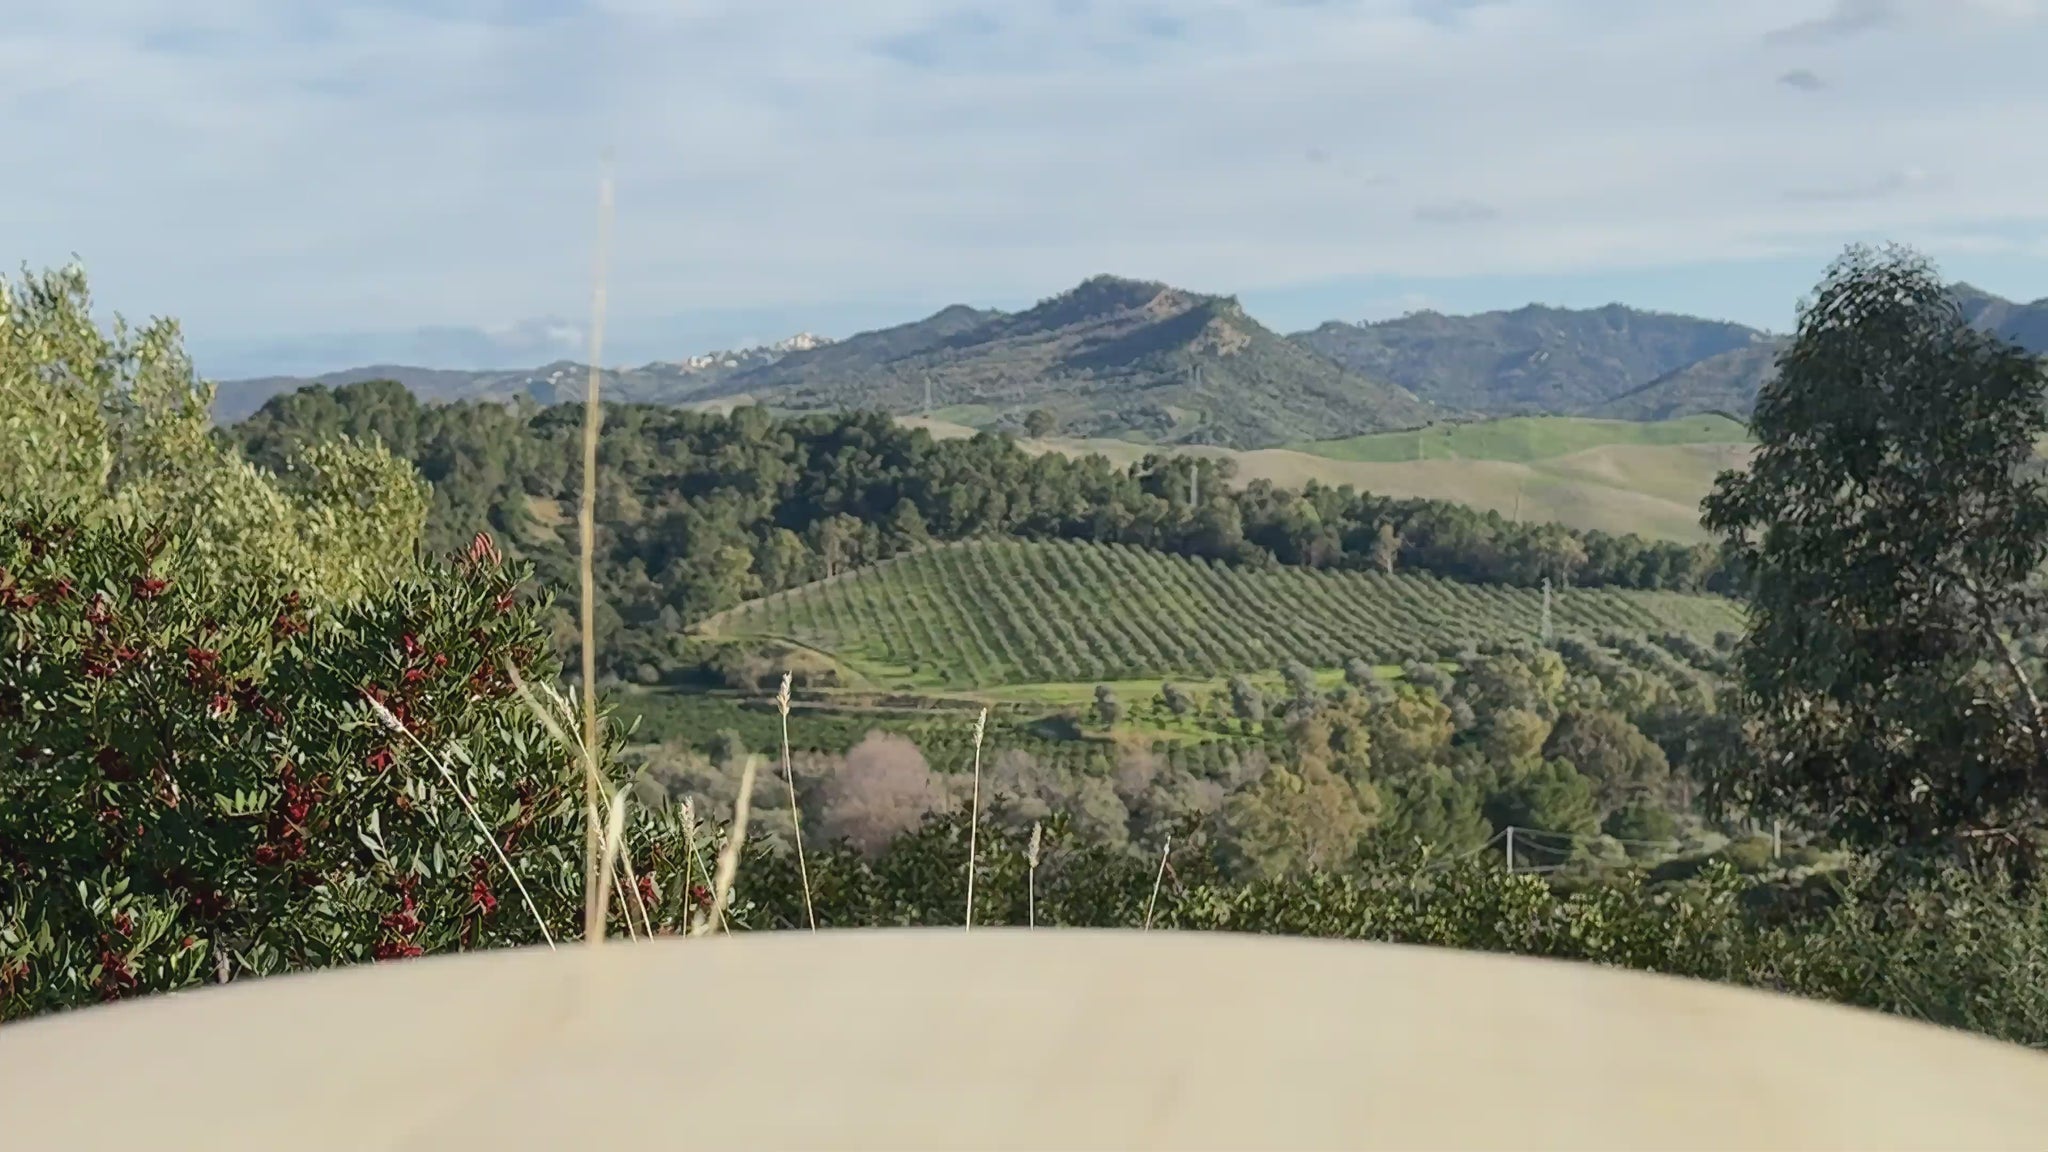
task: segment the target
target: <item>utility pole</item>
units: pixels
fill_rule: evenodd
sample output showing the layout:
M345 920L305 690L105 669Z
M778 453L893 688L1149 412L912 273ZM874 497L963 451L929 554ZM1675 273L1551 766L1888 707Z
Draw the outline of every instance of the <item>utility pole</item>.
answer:
M1199 503L1199 462L1190 456L1189 497L1190 508L1198 507Z
M1505 837L1506 865L1508 873L1513 874L1515 869L1514 826L1510 825L1506 828Z
M1774 862L1779 859L1781 852L1781 824L1779 820L1774 818L1772 825L1772 858Z
M1551 582L1549 577L1545 576L1542 582L1543 596L1541 616L1541 639L1547 645L1552 640L1551 617Z

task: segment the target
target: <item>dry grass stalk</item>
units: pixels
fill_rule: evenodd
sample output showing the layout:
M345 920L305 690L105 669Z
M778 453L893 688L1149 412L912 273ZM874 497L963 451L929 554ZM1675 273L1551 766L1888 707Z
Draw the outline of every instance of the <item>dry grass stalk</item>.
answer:
M810 930L816 931L816 921L801 830L801 820L793 773L789 733L789 718L791 702L792 673L784 671L775 701L780 713L783 768L788 787L788 794L793 832L807 919Z
M977 857L977 842L981 753L988 712L985 706L978 715L974 733L973 785L970 809L970 830L965 921L965 930L971 931L974 908L974 894Z
M683 803L683 815L686 855L684 870L685 908L693 908L693 902L688 899L692 863L704 877L707 886L715 882L710 868L705 864L696 840L696 816L693 802L686 799ZM721 912L719 924L720 930L729 934L729 925ZM685 929L689 927L687 915Z
M379 700L366 696L374 711L387 728L408 738L438 770L451 791L455 795L483 839L490 844L494 853L519 891L521 899L550 949L554 949L554 942L545 922L518 873L446 763L437 756ZM224 969L222 983L226 982Z
M760 758L750 754L746 759L735 803L734 817L726 843L720 853L713 893L713 906L709 915L701 918L692 928L691 935L704 935L714 921L722 922L729 901L742 847L745 839L751 804L751 798Z
M613 210L613 183L608 169L600 183L599 230L593 281L593 311L583 433L583 465L579 507L579 555L582 724L582 757L585 769L586 810L595 814L602 790L595 754L601 742L596 698L595 639L594 529L598 447L601 422L601 363L609 239ZM604 904L597 891L609 881L608 871L601 870L599 830L593 822L585 830L585 937L594 942L604 937Z
M602 916L594 927L586 926L586 936L591 944L602 943L607 934L606 917L610 905L612 873L617 866L616 856L623 838L627 790L621 787L610 797L607 814L603 822L604 833L601 844L601 861L598 873L598 889L597 904ZM593 808L587 813L593 826L598 824L598 811ZM631 917L629 912L625 918L629 935L634 935Z
M1159 869L1148 902L1143 929L1149 931L1152 922L1157 900L1167 867L1171 848L1171 837L1169 833L1164 841Z
M1040 859L1042 828L1040 822L1034 820L1027 850L1027 928L1035 928L1035 875Z

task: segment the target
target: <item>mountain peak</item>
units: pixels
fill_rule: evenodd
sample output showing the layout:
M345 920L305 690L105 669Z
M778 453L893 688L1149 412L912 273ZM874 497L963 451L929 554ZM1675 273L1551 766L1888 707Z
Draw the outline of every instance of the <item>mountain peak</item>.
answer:
M1093 321L1104 321L1136 313L1155 320L1183 313L1210 299L1157 281L1141 280L1100 273L1082 281L1074 287L1042 301L1018 317L1021 322L1042 328L1060 327Z

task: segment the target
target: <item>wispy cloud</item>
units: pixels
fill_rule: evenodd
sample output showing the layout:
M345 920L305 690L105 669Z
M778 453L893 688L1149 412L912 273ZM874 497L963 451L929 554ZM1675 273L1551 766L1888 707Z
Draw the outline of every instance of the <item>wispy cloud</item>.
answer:
M2036 0L1894 0L1889 4L1749 0L1656 4L1632 0L1325 0L337 0L298 6L268 0L100 0L16 7L0 45L0 120L9 126L0 231L31 264L83 255L104 302L134 313L174 312L196 333L253 338L269 333L481 326L503 316L581 315L587 301L598 155L616 148L619 186L612 296L616 322L714 309L745 317L746 331L780 331L769 311L914 300L1029 301L1102 269L1252 294L1348 277L1520 276L1831 254L1844 236L1880 232L1909 240L1989 219L2026 227L2048 219L2048 150L2013 145L2048 135L2048 88L2037 82L2048 39ZM1827 77L1830 98L1789 104L1767 77L1809 68ZM1911 164L1942 179L1845 196Z
M1839 203L1878 200L1911 190L1928 187L1933 180L1928 173L1917 167L1908 167L1883 174L1879 177L1789 190L1786 199L1796 202L1823 203Z
M1803 68L1795 68L1780 75L1777 79L1778 83L1797 90L1809 92L1818 91L1826 87L1825 81L1813 71Z
M1832 0L1831 6L1822 14L1772 31L1771 36L1776 39L1795 41L1820 41L1850 36L1884 26L1902 14L1899 0Z
M1486 204L1466 199L1453 199L1420 205L1415 209L1413 215L1419 221L1437 224L1463 224L1490 221L1498 218L1500 214L1498 210Z

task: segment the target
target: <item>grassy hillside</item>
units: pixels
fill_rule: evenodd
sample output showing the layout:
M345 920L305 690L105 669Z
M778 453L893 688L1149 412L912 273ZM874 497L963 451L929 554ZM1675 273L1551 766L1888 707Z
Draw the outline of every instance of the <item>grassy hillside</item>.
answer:
M801 586L714 617L701 627L710 636L784 639L817 650L875 685L911 688L964 688L1052 682L1124 680L1158 676L1202 677L1275 668L1291 659L1328 669L1355 657L1378 663L1435 658L1465 643L1539 635L1541 591L1453 583L1431 577L1286 568L1262 571L1229 567L1121 546L975 542L921 551L841 578ZM1702 638L1741 628L1739 609L1723 599L1667 593L1564 589L1553 597L1553 623L1559 633L1680 631Z
M1752 446L1741 424L1721 416L1701 416L1656 423L1562 417L1526 417L1296 444L1283 448L1242 451L1208 447L1179 447L1174 451L1232 460L1238 484L1260 479L1292 488L1311 480L1330 485L1347 485L1393 497L1449 500L1527 520L1557 522L1576 528L1694 543L1709 538L1698 523L1698 506L1720 471L1745 466ZM1022 441L1030 450L1103 455L1122 466L1158 449L1115 439L1056 438ZM921 423L936 435L972 434L965 426Z
M1550 459L1589 449L1619 445L1663 445L1741 443L1750 439L1743 424L1724 416L1704 415L1654 423L1555 417L1523 417L1473 423L1443 424L1416 430L1310 442L1289 446L1296 450L1339 460L1385 463L1432 459L1525 462Z

